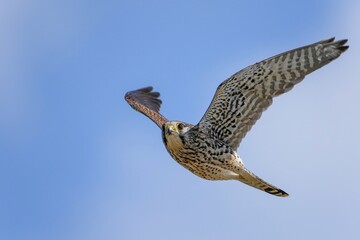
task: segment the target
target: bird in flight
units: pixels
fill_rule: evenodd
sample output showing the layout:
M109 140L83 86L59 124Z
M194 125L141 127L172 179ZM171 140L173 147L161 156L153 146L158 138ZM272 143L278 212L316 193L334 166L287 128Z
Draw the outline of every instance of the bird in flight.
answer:
M230 77L219 85L212 100L206 112L198 124L194 125L179 121L169 120L160 114L160 106L162 102L159 98L160 94L152 91L153 87L147 87L125 93L125 99L134 109L147 116L161 128L163 142L170 155L181 165L199 177L209 180L237 180L273 195L281 197L289 196L286 192L275 186L263 180L247 169L236 151L242 140L264 111L271 105L273 98L292 89L294 85L303 80L306 75L320 68L340 56L348 47L345 40L334 41L335 37L285 52L244 68Z

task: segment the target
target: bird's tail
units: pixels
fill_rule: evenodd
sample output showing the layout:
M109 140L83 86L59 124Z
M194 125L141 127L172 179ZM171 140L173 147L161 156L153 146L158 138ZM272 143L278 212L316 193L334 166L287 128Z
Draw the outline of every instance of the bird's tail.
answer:
M250 186L254 187L258 189L266 192L273 195L281 197L287 197L288 195L286 192L270 184L258 177L254 174L244 167L243 168L243 172L242 170L240 175L239 173L239 180L244 183Z

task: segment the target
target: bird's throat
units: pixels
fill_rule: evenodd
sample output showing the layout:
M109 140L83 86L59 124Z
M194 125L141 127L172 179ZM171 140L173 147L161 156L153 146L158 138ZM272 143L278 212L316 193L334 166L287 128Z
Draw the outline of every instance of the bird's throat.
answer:
M183 148L183 143L181 139L178 135L168 135L167 138L167 142L166 146L168 150L172 152L176 152Z

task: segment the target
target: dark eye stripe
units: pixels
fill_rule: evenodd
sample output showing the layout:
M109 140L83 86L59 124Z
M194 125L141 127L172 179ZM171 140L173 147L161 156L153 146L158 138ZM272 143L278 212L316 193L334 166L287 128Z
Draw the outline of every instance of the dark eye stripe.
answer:
M167 140L165 136L165 124L163 124L162 129L162 138L165 145L167 146Z

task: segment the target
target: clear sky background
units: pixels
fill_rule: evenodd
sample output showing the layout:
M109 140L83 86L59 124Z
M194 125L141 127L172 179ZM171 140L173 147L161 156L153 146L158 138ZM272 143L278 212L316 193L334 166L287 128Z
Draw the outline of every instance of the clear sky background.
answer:
M359 105L360 11L359 1L226 1L85 1L14 0L0 2L0 240L15 240L184 239L359 239L360 213L360 109ZM276 99L242 143L238 151L248 168L264 179L282 188L291 195L287 198L277 198L235 181L213 182L200 179L177 164L167 153L161 140L160 130L152 122L129 107L123 98L126 91L150 85L160 92L163 102L162 113L168 118L197 123L207 108L218 85L235 72L251 64L284 51L333 36L349 39L350 49L336 61L312 74L290 92Z

